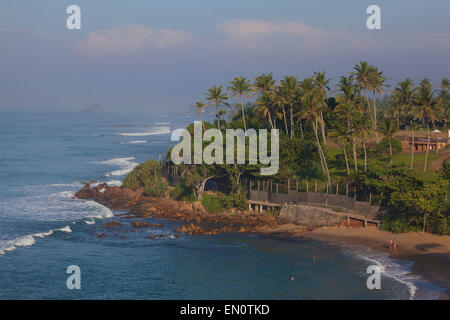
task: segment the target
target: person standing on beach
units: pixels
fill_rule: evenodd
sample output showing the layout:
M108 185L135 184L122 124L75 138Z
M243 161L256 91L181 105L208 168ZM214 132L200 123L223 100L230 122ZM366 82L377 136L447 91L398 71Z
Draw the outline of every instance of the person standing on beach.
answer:
M390 241L390 247L389 245L390 251L393 249L394 245L394 241L392 238Z
M394 251L397 251L397 245L395 237L393 240L393 245Z

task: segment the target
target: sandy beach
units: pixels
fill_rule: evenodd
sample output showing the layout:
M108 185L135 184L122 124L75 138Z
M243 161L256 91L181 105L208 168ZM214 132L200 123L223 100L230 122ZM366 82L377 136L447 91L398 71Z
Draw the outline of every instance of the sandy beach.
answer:
M302 236L316 240L366 246L372 249L389 253L391 257L413 261L412 273L417 274L434 283L446 288L450 288L450 236L440 236L427 233L419 233L415 232L399 234L394 234L390 232L380 230L374 227L369 227L365 228L321 228L303 233ZM389 243L391 239L396 239L397 245L397 251L390 250ZM441 296L440 299L450 299L450 290L447 289L446 293Z

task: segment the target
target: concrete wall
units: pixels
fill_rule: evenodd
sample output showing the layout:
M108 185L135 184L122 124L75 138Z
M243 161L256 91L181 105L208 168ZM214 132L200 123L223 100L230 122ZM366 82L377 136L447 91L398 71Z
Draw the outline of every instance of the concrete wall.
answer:
M341 207L348 210L353 211L361 215L374 219L378 218L382 208L372 205L367 202L360 202L346 196L322 193L308 192L298 192L291 189L288 194L274 193L270 193L267 191L250 190L250 200L259 201L265 201L278 204L297 203L311 204L320 206Z
M335 226L341 222L346 220L345 216L332 211L331 209L318 207L313 207L301 205L284 205L281 210L278 219L279 224L291 223L304 226L312 227Z

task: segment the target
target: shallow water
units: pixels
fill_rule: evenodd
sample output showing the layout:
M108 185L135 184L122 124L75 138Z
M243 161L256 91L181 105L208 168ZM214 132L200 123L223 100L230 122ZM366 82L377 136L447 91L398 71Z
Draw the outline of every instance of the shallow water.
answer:
M72 194L82 186L81 182L93 179L118 185L123 177L138 163L165 153L170 143L170 130L184 126L192 120L182 115L158 115L136 116L114 114L95 116L76 114L43 114L1 113L0 121L0 299L81 299L368 299L436 298L442 290L409 273L411 263L392 260L388 257L364 248L335 246L311 240L297 240L257 235L235 234L224 234L209 236L188 236L181 233L177 239L173 237L180 222L162 221L163 229L148 229L130 233L128 225L132 220L117 216L106 207L91 201L72 199ZM368 290L366 286L366 267L377 263L383 269L381 290ZM66 268L70 265L78 265L81 269L81 290L68 290ZM106 230L104 222L119 220L124 226ZM165 234L161 239L146 239L151 234ZM97 238L98 233L106 233L106 238Z

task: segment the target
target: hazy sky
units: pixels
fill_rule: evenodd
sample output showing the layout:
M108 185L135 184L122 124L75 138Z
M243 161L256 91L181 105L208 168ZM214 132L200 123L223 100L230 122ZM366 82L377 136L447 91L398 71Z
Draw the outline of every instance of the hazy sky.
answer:
M0 8L0 110L53 110L70 111L79 110L96 101L108 110L138 112L181 112L200 99L210 86L225 84L235 76L244 76L251 79L263 72L273 72L277 78L287 75L298 75L301 79L318 70L326 70L335 83L338 76L352 70L353 65L363 59L380 67L393 85L407 76L417 81L424 77L430 77L436 85L441 77L450 77L450 0L391 0L387 1L343 0L180 0L151 1L147 0L120 1L104 0L41 1L1 0ZM371 4L378 4L381 8L382 30L369 31L366 27L366 8ZM68 30L66 26L66 9L71 3L81 7L81 30Z

